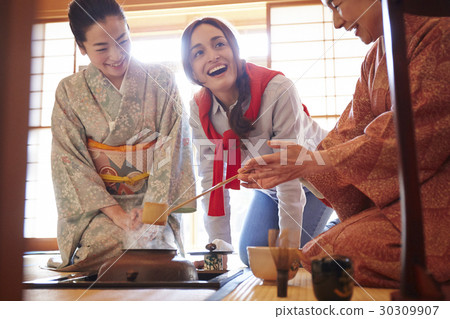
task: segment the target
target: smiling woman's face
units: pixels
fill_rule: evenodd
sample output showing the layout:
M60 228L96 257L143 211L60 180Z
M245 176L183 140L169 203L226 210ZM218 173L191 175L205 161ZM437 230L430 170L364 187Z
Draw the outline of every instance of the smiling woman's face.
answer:
M224 34L221 30L209 24L200 24L194 31L191 38L189 59L192 67L194 79L206 87L210 89L215 96L230 95L237 99L237 88L236 84L237 76L237 68L233 53L229 43Z
M331 1L323 0L332 11L333 15L333 20L335 28L339 28L344 27L347 31L355 30L355 35L357 36L366 44L373 42L383 34L382 15L381 2L378 0L335 0Z
M87 54L92 64L98 68L115 86L119 88L129 63L130 41L128 28L125 20L117 16L107 16L104 21L92 25L85 33L86 41L82 42L83 47L80 48L82 54Z

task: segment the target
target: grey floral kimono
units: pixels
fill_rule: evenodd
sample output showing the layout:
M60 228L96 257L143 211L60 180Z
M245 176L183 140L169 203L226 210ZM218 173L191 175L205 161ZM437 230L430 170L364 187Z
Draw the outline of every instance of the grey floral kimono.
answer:
M176 204L195 196L195 190L190 139L187 122L183 120L183 109L173 74L163 66L142 64L132 58L120 90L116 89L92 63L88 68L62 80L56 90L56 100L52 116L52 174L58 211L58 243L61 254L62 263L58 268L66 271L95 269L107 259L120 254L129 244L135 248L169 248L175 241L181 246L179 218L171 214L169 220L170 227L145 225L136 233L127 234L98 209L119 204L127 212L136 207L142 207L144 202L160 202ZM110 170L126 175L129 169L139 173L148 173L148 178L140 182L137 192L125 191L103 180L93 157L97 156L88 146L88 140L111 146L130 146L151 141L153 146L145 151L147 163L129 158L111 159ZM177 212L195 212L194 203Z

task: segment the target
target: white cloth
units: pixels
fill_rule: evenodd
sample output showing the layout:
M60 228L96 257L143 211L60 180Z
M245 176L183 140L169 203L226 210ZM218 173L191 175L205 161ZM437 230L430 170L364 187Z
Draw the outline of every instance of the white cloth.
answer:
M303 111L302 104L295 87L292 81L281 75L276 75L268 84L263 94L259 115L254 124L255 129L251 131L248 139L242 141L246 146L248 150L242 150L242 164L251 158L275 152L267 144L267 140L288 140L303 145L309 149L314 149L327 133ZM280 229L290 229L290 244L299 247L303 208L306 202L306 198L299 179L284 183L271 190L265 190L269 193L276 191L279 203L279 223ZM194 143L198 150L197 154L199 163L199 174L202 178L202 187L204 191L212 186L213 172L214 144L205 136L199 117L198 105L192 99L190 124L193 130ZM215 239L221 239L231 244L229 191L224 188L225 216L217 217L208 216L209 194L202 197L202 205L205 211L204 220L205 226L210 242ZM226 113L214 97L210 114L211 120L216 132L222 135L226 130L230 129ZM249 108L249 101L244 110ZM226 153L223 160L226 161Z
M233 252L234 250L233 246L225 241L220 239L216 239L211 242L216 245L216 251L222 251Z

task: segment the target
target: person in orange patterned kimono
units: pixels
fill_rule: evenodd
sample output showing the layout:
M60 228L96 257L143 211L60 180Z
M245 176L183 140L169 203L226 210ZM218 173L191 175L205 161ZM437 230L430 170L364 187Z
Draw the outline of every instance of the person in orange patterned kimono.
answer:
M251 159L242 169L239 177L247 188L269 188L280 183L297 178L305 179L324 195L325 199L333 206L342 222L316 238L304 247L303 252L310 261L303 264L310 271L311 260L330 255L344 255L353 259L356 281L363 286L397 288L400 282L401 222L397 157L398 153L384 49L381 6L380 1L368 0L337 0L327 2L333 13L334 24L336 28L356 29L356 34L365 43L374 42L363 63L353 98L332 130L313 153L297 145L285 146L283 152L262 156L266 164L259 165L260 158ZM427 268L438 283L450 280L450 160L450 62L450 18L431 18L406 15L405 20L412 103L416 131L417 155L420 183Z

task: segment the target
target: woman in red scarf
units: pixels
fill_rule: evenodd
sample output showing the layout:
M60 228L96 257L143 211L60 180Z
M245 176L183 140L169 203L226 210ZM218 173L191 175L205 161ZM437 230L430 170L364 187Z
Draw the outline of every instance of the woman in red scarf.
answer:
M221 20L208 17L192 22L185 30L182 37L182 54L184 70L189 79L202 87L191 102L191 117L190 122L199 156L199 175L203 178L202 187L206 189L222 181L226 170L226 178L233 176L246 159L274 152L265 142L272 139L287 140L314 148L326 134L307 114L307 109L303 108L293 83L280 73L240 60L239 49L235 35L229 26ZM270 190L256 191L244 223L240 243L240 256L243 263L248 264L246 246L267 246L268 228L288 229L290 246L300 247L300 232L303 223L302 243L306 242L322 231L332 211L311 194L308 200L298 180L284 183ZM210 242L218 238L231 244L229 193L227 189L239 189L239 180L234 181L203 198L203 206L206 212L204 219ZM303 214L305 203L310 215Z

